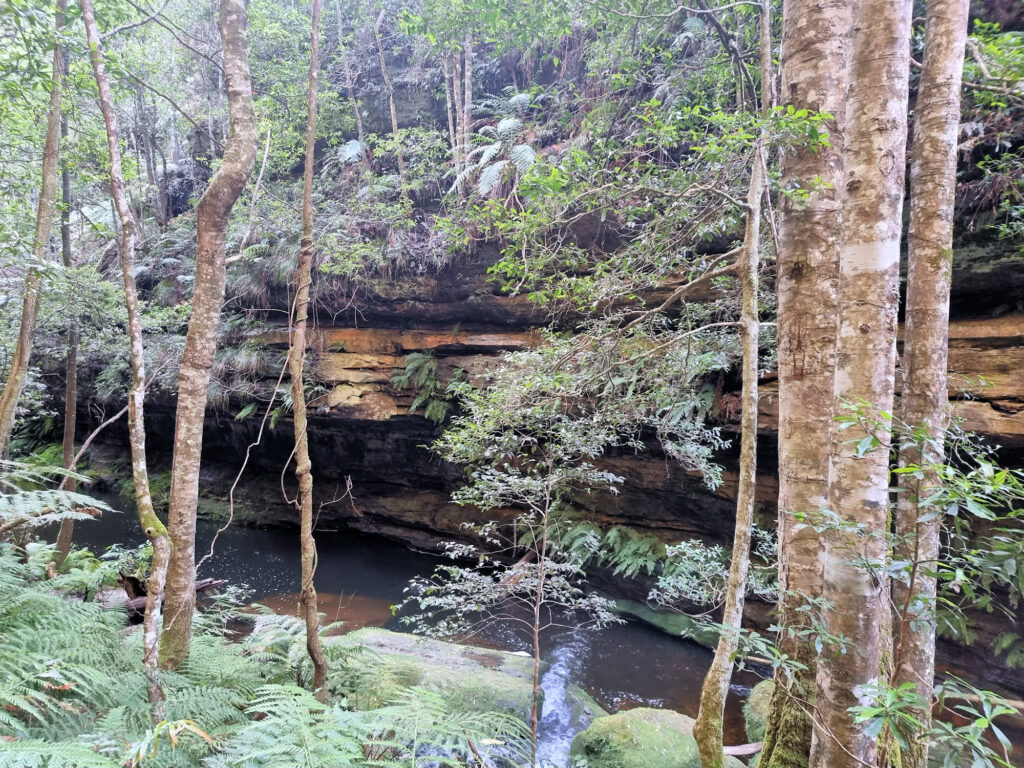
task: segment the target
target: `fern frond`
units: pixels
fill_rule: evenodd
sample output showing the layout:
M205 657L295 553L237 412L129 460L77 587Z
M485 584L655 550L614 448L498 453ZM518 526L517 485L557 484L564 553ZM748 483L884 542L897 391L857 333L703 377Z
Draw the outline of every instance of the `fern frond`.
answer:
M536 160L536 152L529 144L518 144L511 148L509 155L512 162L516 167L518 173L522 174L526 173Z
M490 165L484 169L480 176L478 183L478 190L481 195L486 196L490 194L500 183L505 169L508 164L508 160L500 160Z

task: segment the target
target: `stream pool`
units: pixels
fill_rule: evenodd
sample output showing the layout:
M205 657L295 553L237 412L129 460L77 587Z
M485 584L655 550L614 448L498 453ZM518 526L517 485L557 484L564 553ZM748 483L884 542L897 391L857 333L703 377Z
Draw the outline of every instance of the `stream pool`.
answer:
M545 706L540 731L540 755L544 765L565 766L573 735L564 701L566 685L575 684L585 689L609 712L640 706L664 707L696 716L701 681L712 659L712 652L690 641L673 637L647 625L633 621L596 630L553 629L542 637L542 653L549 666L543 680ZM393 615L389 607L403 598L403 591L413 577L431 573L439 557L413 551L388 540L347 531L317 531L319 559L316 580L321 611L329 621L343 621L350 630L369 625L408 631ZM294 612L299 586L298 531L247 528L235 525L218 536L213 555L202 567L199 576L223 578L234 584L247 585L254 600L281 612ZM145 542L134 515L122 512L75 526L75 545L101 552L113 543L132 548ZM760 678L747 671L735 674L726 712L726 744L745 743L741 705L748 691ZM511 625L492 624L479 637L481 645L511 651L530 651L528 638ZM200 520L197 538L197 560L208 552L218 525ZM102 495L109 504L125 507L125 499Z

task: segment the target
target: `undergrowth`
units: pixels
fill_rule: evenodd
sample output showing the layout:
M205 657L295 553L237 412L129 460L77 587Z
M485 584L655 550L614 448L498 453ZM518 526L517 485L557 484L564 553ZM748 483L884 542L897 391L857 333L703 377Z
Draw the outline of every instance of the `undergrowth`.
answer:
M188 661L178 670L160 673L166 698L164 719L154 724L143 671L140 631L126 630L125 611L70 596L85 578L75 578L75 570L95 569L95 559L81 553L60 579L47 579L36 563L43 552L23 564L9 545L0 545L0 768L118 768L140 766L278 767L478 765L477 752L494 767L517 763L526 733L524 723L509 714L458 711L440 691L417 688L405 690L377 710L357 711L350 707L359 683L378 661L370 651L341 644L325 644L332 661L328 700L320 704L308 690L310 676L302 622L291 616L258 615L252 632L242 640L230 640L231 613L220 607L201 617Z

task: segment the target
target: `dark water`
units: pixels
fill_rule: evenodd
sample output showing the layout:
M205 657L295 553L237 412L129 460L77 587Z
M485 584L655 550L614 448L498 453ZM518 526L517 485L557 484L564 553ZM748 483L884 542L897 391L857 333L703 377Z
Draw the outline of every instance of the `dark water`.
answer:
M700 685L713 656L710 650L634 621L597 630L551 630L543 637L542 652L550 667L544 679L546 709L541 727L541 752L546 764L564 765L573 734L567 725L567 707L561 706L568 683L583 687L609 712L640 706L664 707L696 716ZM401 600L411 578L431 573L439 559L386 540L347 531L317 531L319 558L316 580L321 609L329 621L341 620L350 629L371 625L404 632L405 628L391 613L390 606ZM247 584L254 599L279 611L294 611L299 587L298 532L256 529L233 526L218 536L213 557L203 564L198 577L227 578L233 584ZM131 548L145 542L133 514L121 513L93 522L76 525L75 544L98 552L115 543ZM726 715L726 744L745 743L740 705L750 687L760 679L748 671L735 675ZM531 651L529 640L511 625L492 625L477 640L485 646L514 651ZM197 560L208 552L218 525L200 520L197 538ZM126 506L124 499L104 497L113 506Z

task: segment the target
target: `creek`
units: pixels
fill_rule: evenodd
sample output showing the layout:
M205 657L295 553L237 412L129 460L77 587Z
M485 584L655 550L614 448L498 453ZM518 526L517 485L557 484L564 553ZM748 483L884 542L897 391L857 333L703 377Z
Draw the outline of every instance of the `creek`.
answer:
M567 686L574 684L589 692L609 713L637 706L663 707L696 717L701 682L714 654L694 642L671 636L646 624L631 621L594 630L551 629L542 636L542 655L548 666L543 681L545 705L540 730L539 754L544 765L565 766L573 732L565 699ZM317 531L319 561L316 576L320 607L328 622L340 621L349 630L371 625L397 631L409 631L392 613L391 606L400 601L411 578L431 573L440 558L411 550L388 540L347 531ZM299 586L298 531L232 526L217 537L213 556L203 564L198 577L213 577L249 587L253 600L280 612L295 613ZM133 548L145 542L133 513L106 514L102 520L75 525L75 544L99 553L114 543ZM726 712L726 744L745 743L741 706L749 690L760 678L747 670L735 674ZM528 637L515 625L494 622L468 643L501 650L531 652ZM208 553L218 525L209 521L198 522L197 559ZM101 495L110 505L124 509L127 500L114 496Z

